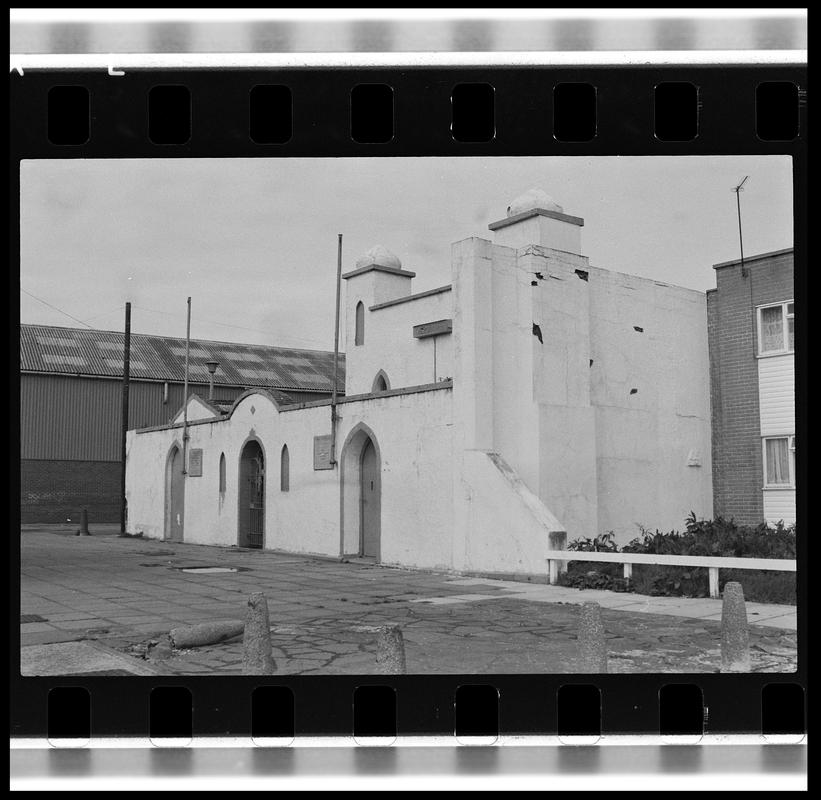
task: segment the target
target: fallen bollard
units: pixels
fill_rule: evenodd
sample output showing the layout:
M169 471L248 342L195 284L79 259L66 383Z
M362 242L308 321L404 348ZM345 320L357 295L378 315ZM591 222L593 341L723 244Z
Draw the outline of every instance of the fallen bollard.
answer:
M265 596L260 591L249 595L244 631L243 648L243 674L259 675L264 674L274 674L276 670L276 664L272 652L272 646L270 636L270 623L267 602Z
M242 635L244 631L244 622L231 620L210 622L178 627L170 630L170 637L174 647L180 649L199 647L222 642Z
M746 609L742 586L737 582L729 582L724 585L721 625L721 672L751 672L751 662L749 646L749 636Z
M594 602L585 602L582 606L579 622L578 643L578 656L577 673L608 673L608 662L603 621L599 604Z
M378 633L376 661L378 671L387 674L406 674L406 660L403 635L399 626L383 626Z

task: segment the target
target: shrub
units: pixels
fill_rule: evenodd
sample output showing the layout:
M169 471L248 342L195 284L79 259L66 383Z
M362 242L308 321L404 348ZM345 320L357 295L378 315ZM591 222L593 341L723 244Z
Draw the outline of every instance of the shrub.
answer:
M796 526L760 524L754 527L738 525L731 519L698 520L692 512L685 521L685 531L664 533L639 527L640 535L619 550L612 532L589 538L578 539L568 543L568 550L732 557L796 558ZM661 596L708 597L709 593L708 570L703 568L637 564L633 566L632 580L625 580L621 574L621 565L602 563L591 569L590 562L571 562L566 573L560 577L560 584L577 588L594 588ZM796 604L795 574L790 572L735 570L719 570L719 590L729 581L741 582L747 601Z

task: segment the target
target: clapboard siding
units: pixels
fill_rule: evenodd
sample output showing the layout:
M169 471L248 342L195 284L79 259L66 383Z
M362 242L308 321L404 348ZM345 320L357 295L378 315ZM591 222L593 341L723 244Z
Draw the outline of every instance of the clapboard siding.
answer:
M774 524L781 520L786 524L791 524L795 523L796 511L795 512L796 505L795 490L791 489L787 490L777 490L764 490L764 513L767 523Z
M759 396L761 435L766 436L795 433L794 386L794 356L791 354L787 355L760 358L758 363L759 379Z

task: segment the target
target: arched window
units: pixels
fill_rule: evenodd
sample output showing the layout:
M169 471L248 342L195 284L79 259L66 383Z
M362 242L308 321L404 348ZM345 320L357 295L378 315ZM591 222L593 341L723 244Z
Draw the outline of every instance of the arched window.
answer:
M226 463L225 454L221 453L219 464L219 491L220 495L224 494L226 490Z
M356 306L355 315L355 345L364 345L364 305L361 300Z
M281 487L280 485L281 491L285 492L289 491L290 479L290 475L289 452L287 444L284 444L281 451L280 479Z
M372 392L375 393L387 391L391 388L387 376L383 370L380 370L375 377L372 387Z

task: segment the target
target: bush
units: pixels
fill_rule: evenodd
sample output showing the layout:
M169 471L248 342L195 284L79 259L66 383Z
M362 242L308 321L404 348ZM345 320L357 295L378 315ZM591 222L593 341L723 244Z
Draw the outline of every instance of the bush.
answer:
M698 520L692 512L685 522L685 531L664 533L640 527L640 535L619 550L612 532L589 538L577 539L568 544L569 551L621 552L678 555L777 558L794 559L796 555L796 526L775 525L739 526L731 519ZM581 589L592 588L634 592L656 596L708 597L709 593L708 570L703 568L637 564L633 566L632 580L623 579L621 564L598 563L593 570L590 562L571 562L566 573L560 577L560 584ZM796 575L790 572L723 570L719 570L719 590L729 581L741 582L747 601L796 604Z

